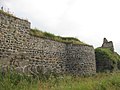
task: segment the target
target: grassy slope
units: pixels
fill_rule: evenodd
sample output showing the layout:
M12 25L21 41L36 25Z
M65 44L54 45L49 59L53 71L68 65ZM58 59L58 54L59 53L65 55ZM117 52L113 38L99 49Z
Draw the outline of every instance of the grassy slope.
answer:
M109 48L97 48L96 50L95 48L96 58L100 59L107 58L110 60L115 61L115 62L120 61L120 57L116 52L112 52Z
M95 50L96 64L97 72L112 72L118 70L120 70L120 57L118 53L117 55L117 53L112 51L108 48L98 48L96 49Z
M37 29L31 29L30 31L30 35L37 37L45 38L49 39L60 42L64 43L68 43L77 44L88 45L82 42L78 39L73 37L65 37L57 36L53 34L47 32L43 32Z
M44 77L42 77L42 78L38 80L35 78L25 77L24 75L24 77L17 75L7 75L7 76L3 78L0 75L0 90L120 90L120 73L108 73L110 74L100 73L102 74L98 74L94 76L88 77L74 77L70 76L56 77L51 76L47 79Z

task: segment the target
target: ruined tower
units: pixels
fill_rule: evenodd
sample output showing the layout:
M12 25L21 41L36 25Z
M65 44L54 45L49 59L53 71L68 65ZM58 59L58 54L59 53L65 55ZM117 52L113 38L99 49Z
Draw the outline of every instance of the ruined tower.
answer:
M112 51L114 52L114 48L113 43L112 41L108 41L105 37L103 40L102 48L108 48Z

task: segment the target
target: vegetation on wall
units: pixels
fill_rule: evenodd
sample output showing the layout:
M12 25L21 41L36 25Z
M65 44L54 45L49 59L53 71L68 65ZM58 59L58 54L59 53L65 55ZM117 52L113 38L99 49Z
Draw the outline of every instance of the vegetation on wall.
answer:
M82 42L78 39L73 37L65 37L57 36L51 33L41 31L37 29L31 29L30 31L30 35L37 37L39 37L49 39L60 42L67 43L77 44L81 44L88 45Z
M7 16L12 17L17 19L21 19L12 14L3 10L0 10L0 14L1 13ZM22 19L20 20L29 21L26 19Z
M13 16L13 15L2 10L0 10L0 13L4 14L8 16Z

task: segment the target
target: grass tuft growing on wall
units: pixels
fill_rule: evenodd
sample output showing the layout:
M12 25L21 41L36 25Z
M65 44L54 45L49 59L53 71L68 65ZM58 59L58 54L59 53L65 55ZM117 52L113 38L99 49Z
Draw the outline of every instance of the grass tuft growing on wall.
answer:
M4 14L8 16L12 16L13 18L13 15L2 10L0 10L0 13Z
M0 10L0 14L3 14L9 17L14 17L12 18L23 20L28 22L28 20L26 19L21 19L17 17L9 12L3 11L5 10Z
M44 32L37 29L31 29L30 31L30 35L37 37L45 38L48 39L60 42L64 43L68 43L69 45L69 43L73 44L77 44L88 45L82 42L78 39L73 37L65 37L57 36L53 34L48 32Z

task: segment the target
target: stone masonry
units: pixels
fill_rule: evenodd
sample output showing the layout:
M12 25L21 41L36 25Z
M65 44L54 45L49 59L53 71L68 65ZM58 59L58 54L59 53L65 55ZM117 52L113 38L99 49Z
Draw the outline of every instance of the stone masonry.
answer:
M43 38L40 38L32 36L29 34L30 30L30 22L27 21L4 13L0 12L0 66L5 67L9 66L14 67L17 72L36 75L37 74L41 72L46 73L49 71L57 73L81 75L88 75L95 74L96 72L96 70L95 55L93 46L87 45L81 45L67 44L51 40Z
M114 48L113 43L112 41L107 42L109 41L105 38L103 40L102 48L107 48L112 49L110 50L114 52Z

